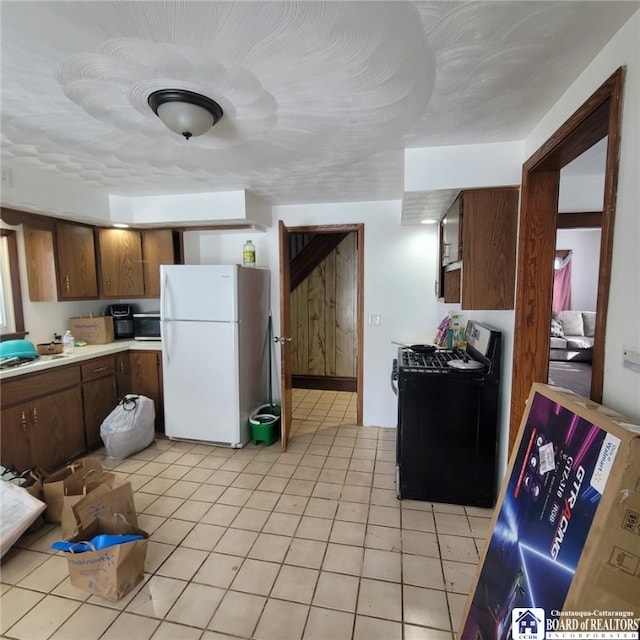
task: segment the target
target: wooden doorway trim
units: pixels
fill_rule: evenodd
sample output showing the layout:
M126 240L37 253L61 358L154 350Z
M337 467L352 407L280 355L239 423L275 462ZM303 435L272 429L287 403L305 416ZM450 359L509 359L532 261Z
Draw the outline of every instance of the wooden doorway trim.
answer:
M608 136L596 311L596 329L594 339L591 399L601 403L604 372L604 346L611 274L611 264L618 175L621 128L621 108L625 69L619 68L586 101L523 165L516 291L513 369L509 437L509 452L513 446L532 382L547 382L553 274L553 261L555 253L560 170L604 137Z
M358 425L363 423L363 384L364 368L363 363L364 307L364 223L351 224L321 225L287 227L288 233L356 233L357 252L357 307L356 311L357 317L357 367L356 371L357 383L357 407L356 417ZM289 302L289 295L284 296L282 285L283 280L281 273L281 297L287 297L286 313L290 313ZM281 313L286 312L281 300Z

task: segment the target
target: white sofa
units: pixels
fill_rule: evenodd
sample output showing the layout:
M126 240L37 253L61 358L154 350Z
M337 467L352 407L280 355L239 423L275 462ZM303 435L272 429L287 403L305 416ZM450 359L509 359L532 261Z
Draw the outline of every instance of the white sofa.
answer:
M592 361L592 356L595 327L595 319L596 313L591 311L582 311L567 310L552 313L551 326L550 360L557 360Z

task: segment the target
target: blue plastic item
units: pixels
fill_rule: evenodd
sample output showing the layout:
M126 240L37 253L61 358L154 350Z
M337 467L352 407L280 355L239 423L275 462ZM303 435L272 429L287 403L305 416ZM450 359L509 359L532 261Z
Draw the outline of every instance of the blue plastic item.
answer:
M99 534L87 542L83 541L74 543L66 541L56 541L51 545L51 549L59 551L78 553L87 551L100 550L104 548L137 540L143 539L143 536L138 534Z
M24 339L18 339L16 340L8 340L0 343L0 358L16 357L25 359L34 359L38 358L36 347L31 341Z

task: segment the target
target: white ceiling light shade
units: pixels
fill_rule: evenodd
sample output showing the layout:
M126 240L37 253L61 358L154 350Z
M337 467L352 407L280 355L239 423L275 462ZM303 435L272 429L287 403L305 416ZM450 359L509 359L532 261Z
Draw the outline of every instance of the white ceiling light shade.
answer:
M188 139L205 133L221 119L223 111L218 103L200 94L185 90L175 89L153 91L148 98L148 104L168 129Z

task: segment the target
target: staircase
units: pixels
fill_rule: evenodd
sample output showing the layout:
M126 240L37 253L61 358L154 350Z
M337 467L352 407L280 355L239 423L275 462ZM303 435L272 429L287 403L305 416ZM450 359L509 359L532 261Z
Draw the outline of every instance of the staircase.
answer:
M295 290L305 279L322 261L328 255L339 245L349 233L325 233L321 234L291 234L290 291Z

